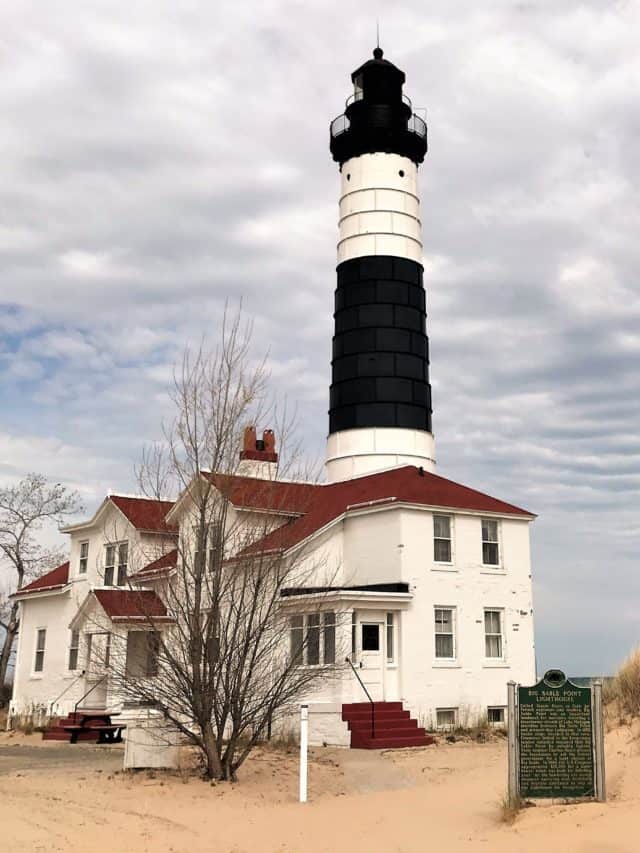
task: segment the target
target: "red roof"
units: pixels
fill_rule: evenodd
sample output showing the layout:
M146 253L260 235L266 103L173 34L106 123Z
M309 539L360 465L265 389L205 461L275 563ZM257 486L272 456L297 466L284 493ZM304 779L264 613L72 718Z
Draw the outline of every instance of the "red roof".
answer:
M152 591L140 591L121 589L94 589L93 593L108 616L114 621L145 618L152 619L167 619L167 610L160 598Z
M234 505L249 509L252 508L295 515L308 512L312 505L315 493L322 487L312 483L290 482L274 480L264 480L256 478L203 472L211 481L226 499Z
M136 529L146 531L165 533L175 533L176 528L168 525L164 519L173 505L173 501L162 501L154 499L135 497L128 497L116 495L111 495L108 499L118 507Z
M173 549L159 558L145 566L137 572L130 576L133 578L142 578L146 576L170 570L176 566L178 553L177 549Z
M27 593L35 592L64 587L68 583L70 562L67 561L18 590L15 594L20 595Z
M307 513L290 523L279 528L249 548L254 551L288 548L302 541L358 504L395 502L506 515L515 515L533 518L533 513L434 474L423 471L413 466L406 466L346 481L329 484L314 486Z

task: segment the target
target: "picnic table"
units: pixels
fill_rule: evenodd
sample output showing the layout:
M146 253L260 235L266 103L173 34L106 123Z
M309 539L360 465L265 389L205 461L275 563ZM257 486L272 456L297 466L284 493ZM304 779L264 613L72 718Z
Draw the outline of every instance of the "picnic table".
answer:
M71 734L70 743L73 744L77 743L79 734L89 731L98 733L98 744L122 743L122 732L127 726L123 724L112 723L112 717L118 716L119 712L110 712L95 710L89 711L75 711L73 724L64 724L63 729Z

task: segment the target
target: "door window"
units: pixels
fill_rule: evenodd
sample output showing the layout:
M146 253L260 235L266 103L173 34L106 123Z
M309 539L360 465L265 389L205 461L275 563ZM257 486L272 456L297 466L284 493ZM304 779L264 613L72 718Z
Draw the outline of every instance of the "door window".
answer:
M380 636L379 625L375 624L362 624L362 651L380 651Z

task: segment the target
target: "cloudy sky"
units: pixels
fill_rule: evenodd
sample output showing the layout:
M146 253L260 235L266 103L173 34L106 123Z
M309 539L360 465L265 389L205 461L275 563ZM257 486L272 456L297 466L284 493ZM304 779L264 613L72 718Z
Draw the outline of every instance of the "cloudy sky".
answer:
M259 349L270 349L274 382L297 404L310 454L321 454L326 434L339 173L328 152L328 123L343 108L351 71L369 56L375 40L375 5L352 2L218 2L12 0L0 12L0 92L2 179L0 183L0 482L11 482L32 468L80 489L92 509L108 489L133 489L132 465L144 440L157 438L173 362L186 343L216 330L225 300L243 297ZM633 2L403 0L380 6L381 43L386 56L405 70L414 107L426 108L431 149L420 172L439 473L531 508L541 516L532 530L539 667L562 666L573 674L609 672L640 638L640 441L638 430L640 411L640 217L637 199L640 121L639 5Z

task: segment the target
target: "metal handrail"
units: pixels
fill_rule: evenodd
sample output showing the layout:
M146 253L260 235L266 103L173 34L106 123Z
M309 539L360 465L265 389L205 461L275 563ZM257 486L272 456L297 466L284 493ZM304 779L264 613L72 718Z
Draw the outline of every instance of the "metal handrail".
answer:
M54 714L53 713L54 706L56 706L59 701L77 682L81 678L85 675L85 670L82 670L76 677L73 681L71 681L59 695L57 698L49 703L50 707L50 715Z
M364 93L361 89L357 92L355 92L348 97L345 102L345 107L347 107L352 103L364 99ZM402 99L403 103L412 108L412 103L410 99L406 94L402 93Z
M371 737L375 738L375 705L373 700L362 680L349 657L348 656L344 659L350 665L352 670L364 691L371 705Z
M74 714L77 713L78 707L83 700L89 695L108 677L108 672L97 681L93 684L91 688L79 699L74 708Z

